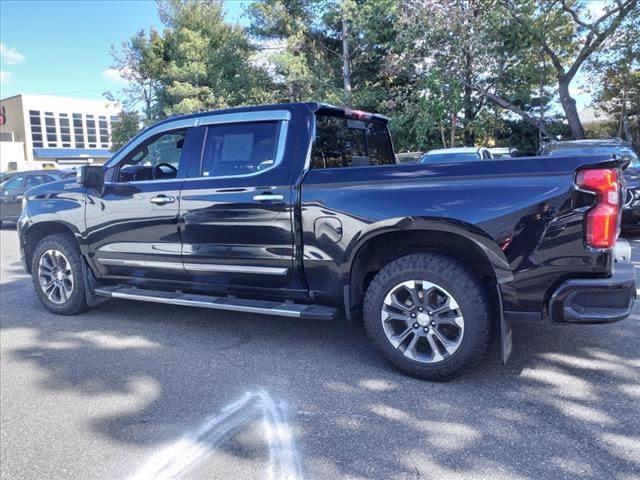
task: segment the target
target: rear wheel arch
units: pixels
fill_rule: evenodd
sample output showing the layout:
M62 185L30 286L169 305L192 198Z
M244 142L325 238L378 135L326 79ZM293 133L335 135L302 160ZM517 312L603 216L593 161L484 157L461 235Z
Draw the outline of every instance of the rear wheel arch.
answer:
M471 238L471 233L463 231L460 232L433 228L405 229L378 233L361 242L354 255L350 264L349 301L351 308L360 307L368 286L377 273L388 264L408 254L424 252L437 252L453 259L460 263L473 274L484 281L487 290L492 300L497 304L499 291L496 286L511 276L508 262L497 245L490 245L490 238L483 242Z

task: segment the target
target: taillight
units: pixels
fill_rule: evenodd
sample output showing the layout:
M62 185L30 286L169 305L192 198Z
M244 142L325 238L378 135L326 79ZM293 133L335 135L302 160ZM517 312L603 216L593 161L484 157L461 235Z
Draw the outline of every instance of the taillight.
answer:
M614 247L618 233L618 219L620 211L620 198L618 176L618 169L586 169L578 172L576 182L580 188L595 192L597 196L597 205L586 214L586 244L592 248L607 249Z

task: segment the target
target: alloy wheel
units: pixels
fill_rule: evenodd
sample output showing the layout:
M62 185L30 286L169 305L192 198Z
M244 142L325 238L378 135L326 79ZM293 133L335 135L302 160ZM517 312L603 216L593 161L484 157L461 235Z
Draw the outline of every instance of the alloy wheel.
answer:
M60 251L53 249L49 249L44 252L40 258L38 265L38 278L40 287L42 291L51 302L58 305L64 304L70 297L73 291L74 285L74 279L71 265L65 255Z
M418 362L432 364L442 362L454 354L460 347L464 334L464 319L458 303L452 295L440 285L422 280L411 280L400 283L389 290L383 302L381 317L383 329L388 340L394 348L404 356Z

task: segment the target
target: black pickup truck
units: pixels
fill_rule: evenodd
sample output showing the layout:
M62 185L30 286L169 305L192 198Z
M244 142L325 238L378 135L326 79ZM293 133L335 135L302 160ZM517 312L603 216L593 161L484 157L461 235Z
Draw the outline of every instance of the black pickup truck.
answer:
M235 109L171 118L145 129L101 167L82 167L77 179L39 186L26 192L19 227L22 259L41 301L51 311L66 315L79 313L109 297L318 320L363 318L367 333L379 350L396 366L413 375L434 380L450 379L481 360L493 331L502 336L504 350L508 352L509 328L513 321L576 323L614 322L629 316L636 293L634 268L629 262L629 245L617 240L624 184L621 173L624 163L610 156L513 159L429 165L397 164L385 117L316 103L301 103Z

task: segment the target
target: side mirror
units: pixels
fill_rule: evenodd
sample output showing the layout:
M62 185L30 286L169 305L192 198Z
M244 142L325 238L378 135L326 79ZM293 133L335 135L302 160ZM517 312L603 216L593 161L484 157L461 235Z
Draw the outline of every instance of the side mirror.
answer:
M104 171L102 166L85 165L78 167L77 172L77 183L85 187L90 188L100 188L104 183Z

